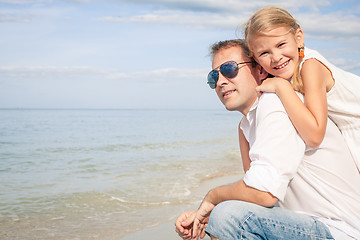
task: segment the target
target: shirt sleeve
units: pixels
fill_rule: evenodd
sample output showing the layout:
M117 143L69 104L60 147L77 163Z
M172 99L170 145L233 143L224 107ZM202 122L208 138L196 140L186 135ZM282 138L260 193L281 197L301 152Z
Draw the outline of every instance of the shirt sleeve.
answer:
M244 177L244 182L249 186L262 191L269 192L283 202L287 190L288 184L295 175L304 155L305 149L305 144L296 131L289 118L279 98L274 94L264 94L260 98L256 113L256 128L255 132L256 138L250 149L249 155L252 162L250 168L246 173Z

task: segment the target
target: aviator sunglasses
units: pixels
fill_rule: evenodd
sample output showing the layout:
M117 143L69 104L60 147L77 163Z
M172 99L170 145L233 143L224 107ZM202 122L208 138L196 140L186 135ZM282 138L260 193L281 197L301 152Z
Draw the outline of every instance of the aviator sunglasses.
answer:
M211 89L215 89L219 78L219 71L225 78L230 79L234 78L237 76L239 68L238 66L241 64L251 63L253 62L243 62L237 63L234 61L229 61L222 64L218 67L209 72L209 73L207 77L208 83ZM219 70L216 69L220 68L219 69Z

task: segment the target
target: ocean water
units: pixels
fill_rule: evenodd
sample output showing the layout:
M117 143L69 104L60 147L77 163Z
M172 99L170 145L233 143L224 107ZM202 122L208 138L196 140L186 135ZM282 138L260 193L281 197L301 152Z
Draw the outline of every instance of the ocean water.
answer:
M238 173L242 169L237 140L237 126L242 114L218 110L44 110L2 109L0 115L0 239L120 239L130 233L173 220L186 206L200 203L202 196L194 194L202 182L217 177Z

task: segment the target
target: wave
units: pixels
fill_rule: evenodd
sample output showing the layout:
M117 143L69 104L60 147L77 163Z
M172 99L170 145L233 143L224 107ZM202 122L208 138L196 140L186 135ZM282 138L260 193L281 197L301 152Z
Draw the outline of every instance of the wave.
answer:
M174 204L169 201L154 202L150 201L150 202L141 201L137 201L127 200L117 197L111 196L111 200L115 200L120 202L126 204L134 206L160 206Z
M176 141L169 139L162 141L143 142L141 137L134 142L122 143L111 143L103 145L96 143L95 145L84 142L83 145L78 145L74 144L68 145L64 143L60 144L56 144L56 147L52 147L50 143L41 147L36 148L34 152L41 153L75 153L98 152L116 152L123 151L127 152L140 150L147 151L145 150L154 151L154 150L167 151L176 150L180 148L184 149L205 146L209 146L214 144L225 143L233 143L237 141L232 137L227 138L223 137L213 138L197 140L184 140Z

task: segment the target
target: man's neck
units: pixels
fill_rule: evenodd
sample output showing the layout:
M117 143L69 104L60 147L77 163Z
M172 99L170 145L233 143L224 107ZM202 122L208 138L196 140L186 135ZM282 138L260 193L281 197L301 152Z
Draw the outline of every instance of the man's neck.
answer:
M247 115L254 104L255 102L258 98L257 96L253 96L255 97L251 99L248 101L247 107L239 111L244 115L245 116Z

